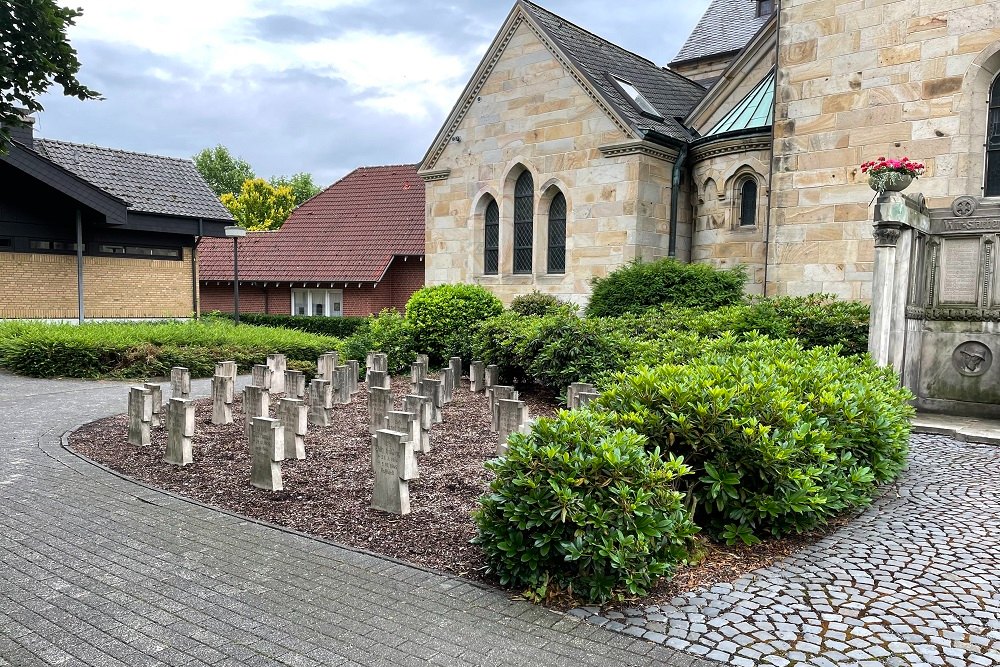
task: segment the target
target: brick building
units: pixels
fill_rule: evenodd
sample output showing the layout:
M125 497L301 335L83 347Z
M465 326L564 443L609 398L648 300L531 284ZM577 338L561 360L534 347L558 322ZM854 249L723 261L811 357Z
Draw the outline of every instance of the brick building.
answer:
M35 139L30 125L11 129L13 144L0 161L0 318L65 320L136 318L140 319L189 317L198 311L198 290L195 248L199 237L220 236L233 220L190 161L46 139Z
M297 208L278 231L252 232L239 241L240 312L326 316L365 316L390 307L402 311L411 294L424 285L424 188L413 164L358 168ZM199 246L202 311L233 312L233 242L228 239L205 239Z
M1000 196L1000 5L984 0L714 0L670 66L665 68L619 47L529 1L518 0L421 163L419 172L426 182L427 283L478 282L505 299L536 289L580 302L588 298L590 281L636 258L672 257L749 268L748 291L771 294L834 293L847 298L870 299L874 253L870 188L859 164L884 154L924 161L928 170L910 190L922 193L931 209L946 210L963 194L982 200Z

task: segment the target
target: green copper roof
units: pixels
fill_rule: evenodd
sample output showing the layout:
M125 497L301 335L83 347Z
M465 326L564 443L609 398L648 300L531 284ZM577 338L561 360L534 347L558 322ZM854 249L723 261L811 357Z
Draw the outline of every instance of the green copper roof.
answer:
M771 126L773 119L773 110L775 73L772 69L753 89L748 95L709 131L703 136L711 136L730 132Z

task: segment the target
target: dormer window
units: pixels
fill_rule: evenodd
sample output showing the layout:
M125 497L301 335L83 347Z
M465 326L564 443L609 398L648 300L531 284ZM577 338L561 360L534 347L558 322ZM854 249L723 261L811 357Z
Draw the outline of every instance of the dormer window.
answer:
M631 103L642 113L655 119L662 120L663 116L656 109L642 94L634 85L625 80L613 75L610 76L616 85Z
M757 7L756 14L757 17L767 17L772 15L775 10L776 0L756 0Z

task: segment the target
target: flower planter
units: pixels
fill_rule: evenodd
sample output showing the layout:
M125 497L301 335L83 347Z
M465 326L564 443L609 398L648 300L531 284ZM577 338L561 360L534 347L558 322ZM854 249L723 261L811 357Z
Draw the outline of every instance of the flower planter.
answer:
M913 181L913 176L907 174L895 173L889 173L881 176L881 191L886 192L900 192L906 189ZM880 191L879 184L874 176L869 176L869 184L872 189L876 191Z

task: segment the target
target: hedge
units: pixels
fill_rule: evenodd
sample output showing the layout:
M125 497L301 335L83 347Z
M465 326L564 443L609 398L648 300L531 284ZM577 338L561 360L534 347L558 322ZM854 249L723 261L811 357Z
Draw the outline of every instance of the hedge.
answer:
M250 313L240 313L241 323L252 325L298 330L321 335L340 338L345 338L351 335L367 322L368 317L319 317L265 314ZM233 319L233 314L216 312L211 313L211 317L219 317L227 319Z

